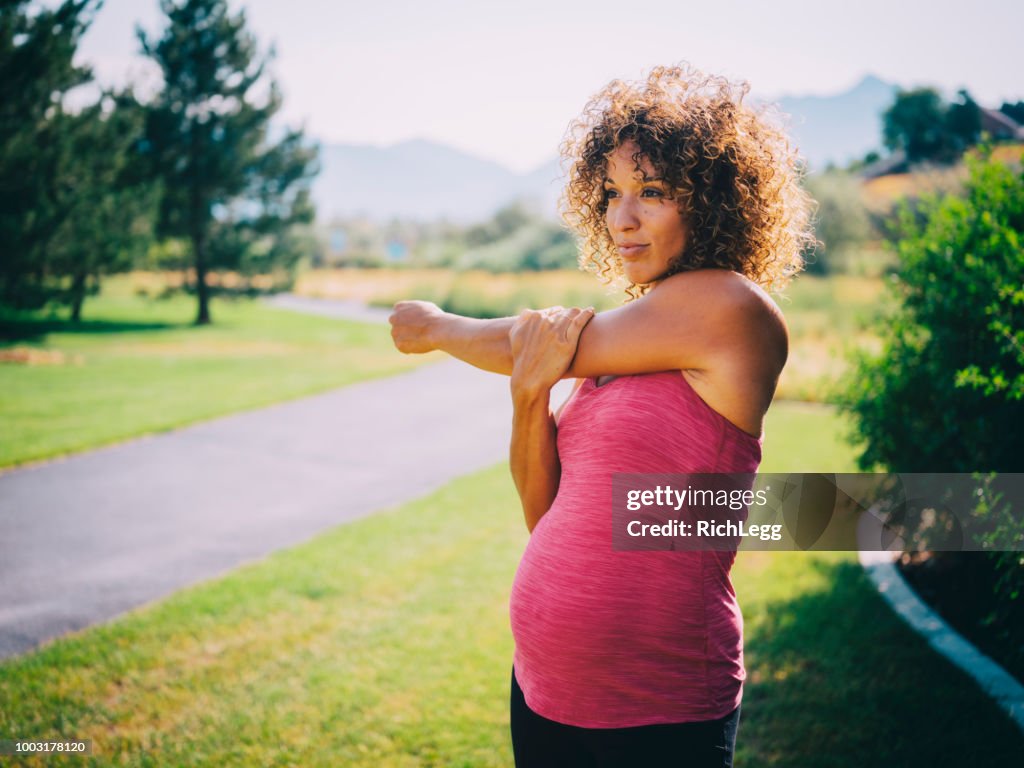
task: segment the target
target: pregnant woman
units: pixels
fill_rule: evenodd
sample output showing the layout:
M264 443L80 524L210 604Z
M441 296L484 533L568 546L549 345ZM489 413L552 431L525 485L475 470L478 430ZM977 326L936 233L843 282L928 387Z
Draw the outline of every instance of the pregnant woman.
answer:
M628 301L613 311L552 308L496 320L477 320L444 313L428 302L399 302L392 316L394 342L402 352L445 351L480 368L510 375L514 413L510 463L530 534L510 595L515 646L511 700L512 739L517 766L731 766L744 679L742 618L729 575L736 552L613 551L611 493L613 473L753 473L761 460L763 420L787 356L787 332L782 315L765 290L779 290L801 266L801 252L810 242L810 201L799 185L797 155L767 113L744 104L747 87L686 67L656 68L640 83L612 82L589 102L562 147L569 174L562 215L579 237L581 267L625 286ZM565 376L578 378L574 392L557 415L548 410L549 389Z

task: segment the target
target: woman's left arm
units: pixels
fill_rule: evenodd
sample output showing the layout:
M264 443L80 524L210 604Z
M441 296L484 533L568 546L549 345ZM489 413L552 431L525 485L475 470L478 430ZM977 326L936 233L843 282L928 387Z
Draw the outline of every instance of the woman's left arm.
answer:
M513 357L513 368L510 385L513 403L513 427L510 448L510 463L513 479L520 497L527 527L531 532L553 502L559 486L561 469L556 446L556 425L549 408L550 390L562 377L572 361L580 334L593 315L593 309L573 309L555 313L525 311L516 321L509 334Z

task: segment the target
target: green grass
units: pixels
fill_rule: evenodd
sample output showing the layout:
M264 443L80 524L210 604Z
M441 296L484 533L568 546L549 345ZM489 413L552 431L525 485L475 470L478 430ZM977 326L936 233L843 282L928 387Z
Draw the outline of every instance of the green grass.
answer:
M0 363L0 422L5 426L0 446L0 467L46 458L342 386L360 380L391 374L423 362L425 358L404 356L394 352L387 327L310 316L269 308L253 300L213 302L214 326L191 326L195 311L194 300L183 296L164 301L147 301L131 293L124 279L108 281L103 296L86 303L85 319L80 326L36 315L0 316L0 352L18 350L31 354L40 364Z
M849 420L833 406L813 403L777 401L770 408L765 419L763 457L760 472L857 472L854 451L849 442L852 430Z
M507 694L512 648L507 616L508 591L526 536L507 466L502 465L455 482L424 499L327 532L307 543L124 616L116 621L57 641L31 654L0 664L0 737L93 738L96 763L144 766L238 765L365 766L508 766ZM745 617L747 680L736 765L857 768L866 764L941 767L1011 765L1024 749L1024 739L976 687L901 623L872 589L850 553L740 553L733 575ZM836 417L826 410L793 414L783 407L773 417L774 447L765 451L774 472L821 465L818 438L836 427ZM45 765L70 764L71 758L49 757ZM786 428L802 431L787 444Z

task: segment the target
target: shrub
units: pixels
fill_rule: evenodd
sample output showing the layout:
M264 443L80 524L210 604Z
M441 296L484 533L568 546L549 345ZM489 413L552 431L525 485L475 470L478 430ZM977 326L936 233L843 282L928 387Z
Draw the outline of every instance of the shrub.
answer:
M895 471L960 472L983 471L1024 472L1024 431L1014 427L1024 422L1024 173L992 160L985 151L969 160L969 177L962 196L926 197L915 214L904 206L897 226L899 266L892 282L898 307L880 326L884 351L876 356L862 354L855 362L843 401L866 445L858 463L866 470L880 465Z
M880 328L884 351L878 356L861 355L855 362L843 401L866 445L858 461L864 470L881 466L896 472L1024 472L1024 289L1024 173L992 160L987 150L968 160L969 176L962 196L926 197L916 210L904 205L896 228L899 265L892 283L899 305ZM955 584L984 584L987 592L975 598L984 607L981 624L1008 652L1001 657L1018 670L1024 662L1022 649L1007 640L1024 626L1024 559L1020 552L1022 510L1002 507L998 495L960 502L976 516L991 520L994 540L983 543L988 552L939 553L937 560L956 569ZM969 582L963 576L980 571L989 573Z

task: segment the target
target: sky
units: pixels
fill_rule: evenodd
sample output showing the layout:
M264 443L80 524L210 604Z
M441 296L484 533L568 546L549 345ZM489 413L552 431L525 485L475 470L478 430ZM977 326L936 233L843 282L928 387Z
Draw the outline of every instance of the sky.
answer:
M524 173L553 158L566 127L592 94L613 78L636 79L652 66L686 60L703 70L750 82L753 95L764 98L841 93L869 73L906 88L931 84L950 96L964 86L986 107L1024 98L1024 79L1018 53L1024 22L1024 3L1019 0L977 0L967 3L944 0L862 0L857 4L827 0L736 0L700 1L522 0L511 2L436 0L230 0L232 9L244 8L250 28L264 49L274 46L276 54L271 70L285 97L281 120L322 142L385 145L418 138L444 143ZM151 64L139 56L135 25L158 32L162 20L157 0L106 0L80 47L78 61L91 64L99 82L109 85L133 82L151 88L160 81Z

